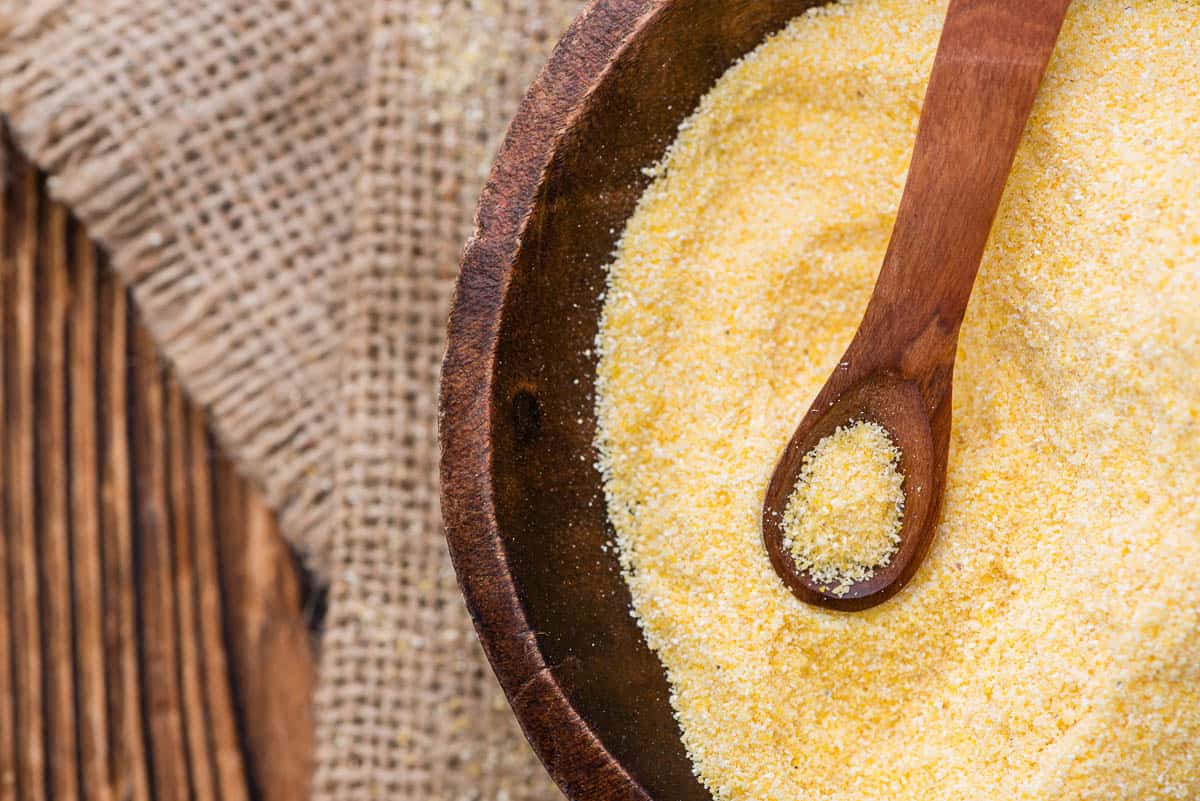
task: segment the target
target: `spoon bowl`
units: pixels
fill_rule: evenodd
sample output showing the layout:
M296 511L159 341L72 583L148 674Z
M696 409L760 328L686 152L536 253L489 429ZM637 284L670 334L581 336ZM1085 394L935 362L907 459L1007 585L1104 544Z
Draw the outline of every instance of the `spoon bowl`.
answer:
M764 544L774 569L793 593L808 603L842 611L856 611L881 603L904 587L920 563L932 539L921 535L937 517L945 476L945 461L937 459L937 447L926 413L924 399L916 383L882 371L871 375L826 401L820 399L802 421L785 450L766 490L762 525ZM887 563L868 578L852 585L840 594L830 586L815 582L808 573L797 569L785 543L783 517L805 455L840 426L859 421L872 421L886 429L900 452L898 470L902 477L905 502L898 550Z

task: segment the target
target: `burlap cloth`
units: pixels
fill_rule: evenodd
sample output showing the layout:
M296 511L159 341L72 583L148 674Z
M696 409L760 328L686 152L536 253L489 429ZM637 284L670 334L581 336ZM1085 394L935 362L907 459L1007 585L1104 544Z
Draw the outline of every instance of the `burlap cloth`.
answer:
M523 741L475 644L442 540L436 486L436 388L446 313L461 245L469 233L472 206L499 137L525 86L581 0L0 0L0 108L18 145L52 176L49 188L83 219L134 292L144 319L193 398L206 405L223 446L265 490L289 538L329 583L329 603L320 649L314 794L316 799L551 799L557 794Z

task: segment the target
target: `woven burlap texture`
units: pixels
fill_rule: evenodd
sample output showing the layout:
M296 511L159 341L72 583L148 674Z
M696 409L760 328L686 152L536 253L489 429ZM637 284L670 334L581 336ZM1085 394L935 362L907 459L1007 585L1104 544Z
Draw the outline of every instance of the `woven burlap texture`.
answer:
M192 397L207 407L221 444L265 491L288 537L330 587L320 648L314 799L551 800L558 795L523 741L474 640L441 536L436 479L436 386L452 279L491 154L525 87L582 0L0 0L0 110L18 145L51 176L49 189L76 210L133 291L143 318Z

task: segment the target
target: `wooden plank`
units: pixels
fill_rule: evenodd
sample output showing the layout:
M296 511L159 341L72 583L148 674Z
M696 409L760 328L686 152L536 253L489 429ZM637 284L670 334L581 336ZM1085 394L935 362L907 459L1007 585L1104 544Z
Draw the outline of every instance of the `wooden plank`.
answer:
M219 471L219 491L232 489L241 499L240 509L223 502L217 507L226 513L220 534L221 576L227 607L226 627L232 660L233 673L241 707L245 746L249 756L255 796L263 801L291 801L307 798L311 771L313 719L311 703L315 674L311 636L303 620L304 596L293 556L282 541L274 518L257 490L241 485L232 466L225 462Z
M126 293L109 273L100 276L100 311L101 511L101 526L104 533L103 578L106 611L104 633L106 674L112 678L107 684L107 715L110 747L109 752L108 783L116 800L149 801L150 796L146 749L141 718L142 705L137 640L133 529L133 497L127 417L129 369L127 357L129 324Z
M160 801L187 801L191 785L185 744L179 669L176 606L172 583L173 567L168 489L166 481L164 407L161 367L153 341L141 326L136 327L133 338L133 458L136 492L138 496L136 553L140 648L145 697L144 717L151 747L150 770L154 798Z
M182 388L172 376L165 379L167 452L173 545L173 585L177 615L176 624L179 646L179 672L185 731L194 798L200 801L215 801L218 797L214 762L210 747L207 715L204 700L200 637L196 616L195 582L193 562L192 501L187 473L190 466L185 404Z
M209 439L203 413L191 407L188 411L190 480L192 499L193 560L197 587L197 607L205 681L205 701L208 710L217 776L222 801L248 801L247 779L239 737L229 678L229 664L221 622L225 616L222 603L213 510L217 501L212 484L212 458L209 448Z
M146 332L132 327L127 293L104 268L103 259L65 210L46 199L35 171L14 157L13 178L0 206L0 801L166 801L192 799L299 801L306 799L312 747L311 699L315 657L305 618L307 598L297 567L261 497L213 452L202 413L190 405L173 379L164 386L162 365Z
M11 343L8 402L9 425L7 447L9 487L8 519L10 584L15 699L15 739L17 747L17 794L22 800L41 801L46 798L40 612L34 475L35 411L35 268L38 245L37 234L38 181L33 169L21 168L13 182L18 207L14 216L13 305L5 336L6 343Z
M69 509L66 374L66 325L69 300L66 247L67 213L59 204L48 204L43 219L45 228L39 235L39 272L37 284L36 455L37 466L38 542L41 595L43 666L46 685L45 708L47 758L50 797L57 801L74 801L78 798L73 660L74 624L72 614L71 559L69 549Z
M8 460L4 452L0 452L0 585L0 643L0 801L14 801L17 795L16 755L13 731L13 717L16 698L12 670L12 628L9 597L11 585L9 580L10 570L8 553L10 536L9 525L9 485ZM12 207L6 194L0 186L0 265L0 448L7 450L3 444L9 442L7 388L10 382L8 373L10 339L7 321L13 319L12 254L8 247L12 240L9 212Z
M69 335L70 442L71 462L71 539L75 634L75 672L78 682L79 772L82 796L88 801L113 801L108 772L107 674L104 646L105 601L104 597L99 478L97 384L97 301L99 292L95 249L82 227L72 224L69 239L72 245L71 296Z

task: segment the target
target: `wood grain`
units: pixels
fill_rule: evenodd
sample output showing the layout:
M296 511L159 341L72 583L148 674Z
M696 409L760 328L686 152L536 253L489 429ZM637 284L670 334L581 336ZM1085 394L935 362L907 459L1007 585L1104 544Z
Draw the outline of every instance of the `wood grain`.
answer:
M74 674L78 679L79 774L84 801L114 801L106 776L109 759L105 673L91 667L104 664L104 602L103 563L100 548L101 515L100 498L100 465L98 451L98 326L97 305L99 288L94 248L79 228L71 238L73 268L69 269L72 299L69 326L70 401L71 505L71 555L73 574L75 659Z
M106 682L110 764L109 785L115 798L145 801L150 797L146 751L141 726L141 693L139 683L133 555L133 505L128 428L128 318L126 294L110 276L101 282L100 352L101 466L102 507L101 520L102 540L97 544L102 553L105 615Z
M137 424L133 427L134 484L142 498L136 509L139 532L135 552L137 603L140 621L139 641L142 671L162 679L145 684L143 715L148 735L155 746L149 769L154 797L163 801L185 801L191 783L183 741L184 717L179 682L179 660L175 614L176 598L172 581L171 537L166 479L162 367L149 334L141 329L134 331L132 358L132 409Z
M189 483L190 462L189 451L190 444L183 388L170 376L166 384L166 428L168 447L168 472L170 480L173 575L176 598L176 625L179 631L180 685L185 724L185 737L194 797L202 801L217 799L215 760L208 742L210 723L203 687L203 663L200 656L201 640L196 611L192 499Z
M50 775L49 798L70 801L77 799L76 742L72 646L73 630L68 520L69 506L66 395L66 317L70 302L66 250L66 212L61 206L49 205L44 209L45 246L38 249L36 336L36 419L38 538L39 545L44 677L46 684L46 756Z
M9 499L12 492L8 443L11 439L8 422L8 381L9 360L6 347L0 346L0 586L0 627L5 628L10 636L0 636L0 698L15 698L16 689L13 672L13 652L11 640L10 581L9 551L12 528L7 513L11 506ZM8 703L0 711L0 801L13 801L18 792L14 733L14 704ZM12 327L7 323L13 317L12 284L13 272L8 269L0 269L0 342L8 341ZM0 243L4 248L0 255L0 263L7 265L12 263L11 253L7 246L12 242L14 225L6 215L0 215Z
M203 500L213 498L213 465L203 413L191 407L186 413L190 463L188 473L192 485L193 563L196 575L197 591L196 613L199 621L201 657L203 661L204 700L209 716L217 785L220 789L222 801L247 801L249 793L238 734L237 713L230 684L229 662L222 623L223 611L217 555L213 504ZM265 757L255 762L263 768L275 766L286 775L304 774L309 744L304 737L305 729L299 729L301 736L296 739L297 758L273 761ZM311 668L307 650L298 649L288 654L288 658L298 658L297 666ZM308 685L298 688L298 695L290 700L293 705L304 710L311 708L304 702L297 703L311 687L311 677ZM226 478L227 489L223 501L231 507L232 488L240 484L235 474ZM238 519L223 529L230 538L240 530ZM295 621L286 611L281 617ZM248 703L247 709L255 709L255 703ZM284 547L274 538L278 548Z
M5 320L12 326L5 336L5 346L9 346L8 431L8 539L12 546L9 556L11 596L11 625L15 670L15 721L17 793L20 798L39 801L45 797L42 660L37 534L35 520L35 340L34 311L36 304L34 276L38 241L38 219L39 198L37 176L27 169L14 180L13 185L18 203L13 216L14 230L12 260L6 263L13 275L10 311Z
M161 799L302 801L311 762L311 697L314 675L314 649L306 584L261 497L215 449L200 411L191 406L134 316L131 303L81 226L46 196L42 177L19 158L10 157L9 180L0 198L0 693L0 800L157 801Z
M272 765L291 765L294 770L273 773L269 783L257 782L253 788L263 801L284 801L307 797L311 770L311 743L294 733L309 733L313 726L311 705L295 701L308 698L315 680L313 661L292 661L297 653L306 653L311 647L311 634L303 617L290 614L307 603L292 554L279 542L273 517L259 492L241 492L241 504L228 504L226 515L237 514L242 525L229 528L230 536L221 538L222 584L231 609L227 624L239 633L229 639L232 671L236 693L243 705L254 699L258 716L255 726L246 729L244 745L254 762ZM232 465L222 465L227 482Z

